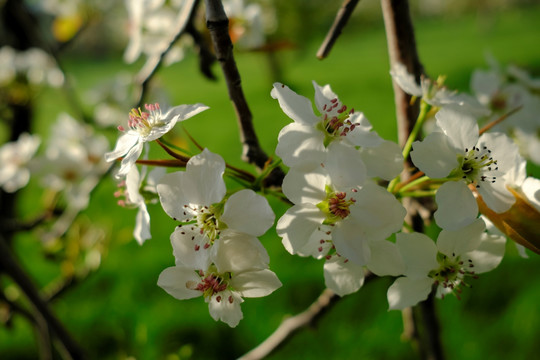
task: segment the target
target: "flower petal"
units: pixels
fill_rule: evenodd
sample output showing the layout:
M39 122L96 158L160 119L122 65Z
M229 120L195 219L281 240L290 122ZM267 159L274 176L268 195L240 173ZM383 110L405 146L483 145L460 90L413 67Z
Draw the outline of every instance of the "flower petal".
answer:
M455 149L459 151L465 151L465 149L470 149L477 144L479 131L477 123L475 119L467 113L459 111L452 107L444 107L435 114L437 120L436 123L442 129L444 133L450 140L450 142Z
M402 257L396 244L386 240L378 240L376 241L370 242L371 256L370 262L367 265L369 270L378 276L387 276L385 275L398 276L404 274L406 267Z
M125 155L132 148L139 142L140 138L138 134L134 131L130 130L120 136L117 142L113 151L109 152L104 155L107 162L110 162L116 159Z
M470 224L457 230L453 231L444 230L438 235L437 244L438 251L450 257L456 257L476 249L480 244L480 239L485 229L485 223L480 217Z
M326 286L340 296L342 296L356 292L361 288L364 282L364 271L363 267L350 261L344 262L345 258L334 256L331 259L326 261L324 265L324 277Z
M286 165L292 168L300 168L304 170L309 170L315 166L319 165L324 159L325 153L324 142L324 134L313 126L296 123L292 123L285 126L280 132L278 136L278 144L276 148L276 153L283 161Z
M367 169L367 177L379 177L385 180L390 180L398 176L403 169L403 159L402 152L398 144L394 142L384 140L378 146L372 147L362 147L360 150L360 155Z
M257 194L253 191L248 189L244 189L237 192L230 197L225 204L223 213L221 219L227 224L228 228L240 231L257 237L263 235L274 223L275 216L266 199L262 196Z
M338 142L332 142L327 149L327 157L324 163L324 168L329 175L333 186L338 189L342 189L355 186L361 186L364 182L366 178L366 168L358 152L354 147Z
M478 205L472 193L466 184L461 181L448 181L441 186L437 191L436 198L438 209L434 214L435 220L438 226L446 230L456 230L473 222L478 216Z
M311 237L313 233L324 220L325 216L315 205L309 204L303 204L299 205L295 205L287 210L285 214L278 220L276 230L279 236L282 237L282 242L288 252L292 254L303 248Z
M315 125L320 119L314 114L311 101L305 97L297 94L288 87L280 83L274 83L271 93L272 98L277 99L284 113L297 123L308 125Z
M426 137L423 141L415 141L412 146L412 150L410 154L413 163L430 178L444 178L454 169L459 165L457 158L456 149L451 145L447 136L439 132L433 132Z
M212 296L209 302L209 312L212 318L216 321L220 320L232 327L236 327L243 317L240 305L243 301L240 295L234 291L223 291Z
M185 267L175 266L164 269L159 276L158 285L159 286L172 296L180 300L188 299L201 296L202 292L188 288L186 284L191 283L196 284L200 282L200 279L197 275L194 270Z
M407 307L413 306L426 299L431 291L433 283L432 279L428 277L414 279L407 277L400 277L392 284L388 290L387 295L390 310L401 310Z
M241 272L235 275L231 280L230 285L244 297L262 297L268 295L277 289L282 286L282 284L272 270L264 269L262 270Z
M229 272L235 273L249 269L262 269L267 268L270 260L267 251L261 243L256 237L228 229L221 232L220 237L212 247L212 259L217 268L220 273Z
M439 267L436 257L437 255L437 247L431 238L421 233L398 233L396 236L396 242L406 267L405 275L413 279L421 279L427 276L430 271Z
M506 244L506 238L503 236L486 233L482 234L480 245L473 251L466 253L465 257L471 259L474 266L475 273L482 273L490 271L496 268L501 262L505 252Z

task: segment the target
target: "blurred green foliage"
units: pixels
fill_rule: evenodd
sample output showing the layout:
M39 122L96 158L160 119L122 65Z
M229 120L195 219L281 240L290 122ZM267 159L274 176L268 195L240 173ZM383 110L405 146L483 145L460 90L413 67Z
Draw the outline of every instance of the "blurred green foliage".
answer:
M268 297L248 300L242 304L244 318L235 330L210 318L205 302L200 298L179 302L155 285L159 272L174 263L169 238L175 224L158 205L150 206L153 238L140 247L131 237L136 212L116 206L113 196L115 186L112 177L99 186L84 217L110 234L110 247L99 271L67 292L53 303L53 308L88 353L89 359L226 359L238 357L265 339L286 317L304 310L323 291L322 262L289 255L272 229L261 239L270 254L271 266L283 283L283 287ZM452 297L436 302L441 321L444 348L450 359L533 359L540 351L537 336L540 332L540 279L533 273L540 265L540 258L532 254L530 259L520 259L510 243L507 254L500 267L476 280L472 289L465 290L461 302ZM351 23L326 60L318 61L314 56L329 24L314 16L325 1L303 1L310 23L284 17L288 30L295 34L310 33L311 41L299 44L297 49L277 53L283 74L279 80L310 99L313 95L312 79L321 84L329 83L345 104L365 113L379 133L385 138L396 139L393 98L382 18L376 18L366 25ZM447 74L449 87L467 91L472 69L486 66L485 55L488 51L502 63L513 62L540 76L539 6L499 11L475 12L459 16L420 18L416 24L416 35L421 59L429 75ZM387 312L386 290L391 283L390 279L382 278L369 283L357 293L344 298L335 305L315 327L302 331L273 355L271 359L363 358L372 359L389 358L412 359L416 356L409 343L401 339L402 327L401 312ZM189 142L181 131L183 126L202 145L220 154L231 164L253 170L241 161L236 121L218 66L218 82L209 82L196 72L196 60L191 56L181 62L162 70L155 81L166 90L170 104L203 102L212 108L176 128L169 140ZM278 131L290 121L270 96L273 78L268 71L266 54L242 52L237 59L247 97L263 147L271 154L276 145ZM72 57L64 66L76 81L76 90L83 95L100 81L127 69L133 72L138 64L126 68L118 58L106 59ZM34 359L38 351L31 327L19 316L11 329L0 328L0 359ZM25 266L41 286L60 274L57 265L43 259L35 237L27 234L16 238L16 250ZM56 91L50 90L37 97L36 130L45 135L61 109L69 108ZM19 212L26 217L37 212L36 203L42 196L37 187L30 187L23 195ZM286 206L270 198L278 219ZM157 147L151 151L151 158L165 158L166 154ZM293 2L278 2L285 10ZM110 132L110 140L116 139L116 132Z

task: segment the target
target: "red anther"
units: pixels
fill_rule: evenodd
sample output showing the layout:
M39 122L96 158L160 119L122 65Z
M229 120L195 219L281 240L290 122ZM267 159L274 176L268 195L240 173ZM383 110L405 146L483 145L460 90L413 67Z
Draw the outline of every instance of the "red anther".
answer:
M231 303L232 304L234 299L233 298L232 296L229 296L228 300L230 304Z
M117 128L118 130L124 132L125 130L125 128L121 125L120 124Z
M339 99L335 98L331 100L332 105L333 104L337 102L338 100Z
M199 245L195 245L194 248L195 251L199 251L200 250L200 246Z
M318 251L321 252L323 251L323 247L322 246L318 248Z
M204 248L204 249L208 249L210 246L210 244L209 243L205 243Z
M222 298L221 296L217 296L216 299L217 302L220 302Z

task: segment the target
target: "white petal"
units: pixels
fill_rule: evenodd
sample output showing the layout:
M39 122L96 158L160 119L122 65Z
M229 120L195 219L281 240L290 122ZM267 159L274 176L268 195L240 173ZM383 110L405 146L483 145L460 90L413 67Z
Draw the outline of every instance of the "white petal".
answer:
M426 277L430 271L439 267L439 264L436 259L438 250L432 239L421 233L398 233L396 236L396 243L399 249L401 255L406 266L406 270L405 275L413 279L421 279Z
M226 191L225 183L223 179L223 175L225 168L225 162L221 156L213 153L204 148L203 152L191 158L188 162L186 168L186 176L184 179L184 193L192 204L209 205L220 202L225 195Z
M181 227L176 227L174 232L171 234L170 239L173 250L173 254L175 258L176 265L181 265L196 270L206 270L212 261L211 256L211 249L208 238L200 233L200 231L196 228L191 230L190 226L183 226Z
M282 286L282 284L277 277L271 270L263 269L264 270L248 271L236 274L231 280L230 285L244 297L262 297L268 295L277 289Z
M471 116L463 112L456 111L455 108L448 107L444 107L436 113L437 124L449 138L451 143L456 150L465 151L465 149L470 149L477 144L479 130L475 119Z
M379 177L385 180L391 180L400 174L403 169L403 159L402 152L398 144L391 141L385 141L387 140L381 142L379 146L373 147L364 147L360 149L360 155L367 169L367 177Z
M274 223L275 216L266 199L262 196L257 194L251 190L245 189L237 192L230 197L225 204L223 213L221 219L227 224L228 228L240 231L257 237L263 235Z
M525 179L522 185L522 190L526 196L528 201L540 212L540 179L529 177Z
M464 257L471 259L474 266L473 270L477 273L482 273L490 271L496 268L500 263L504 255L506 246L506 238L503 236L484 233L482 235L480 244L475 250L464 255Z
M309 172L305 172L295 168L291 168L284 178L282 185L282 191L294 204L309 203L316 205L325 199L326 196L325 187L328 182L327 172L320 166Z
M293 254L304 247L312 235L322 223L325 218L324 214L314 205L310 204L303 204L301 205L295 205L287 210L285 214L278 220L276 228L278 235L284 239L282 241L287 251Z
M447 136L438 132L433 132L426 137L422 142L415 141L412 146L412 150L410 154L412 160L415 165L428 176L435 179L445 177L454 169L459 165L457 158L457 153L455 148L451 145Z
M117 141L116 145L114 150L105 154L105 159L108 163L118 158L123 156L133 147L138 143L140 139L139 135L135 132L130 130L122 135L120 137Z
M189 283L196 284L200 282L200 279L197 275L194 270L184 267L175 266L164 269L159 276L158 285L159 286L172 296L180 300L194 298L202 295L202 292L188 288L187 285Z
M364 282L364 271L363 267L350 261L345 262L342 257L333 256L330 260L326 261L324 265L324 277L326 286L340 296L342 296L356 292L361 288Z
M129 172L139 157L142 152L144 145L143 141L139 141L131 148L122 160L120 168L117 173L116 177L119 178L126 176Z
M138 205L138 209L134 231L133 235L139 244L141 245L147 240L151 238L150 227L150 216L147 210L147 208L144 202L140 202Z
M506 188L504 182L497 182L493 183L487 182L480 183L480 186L477 190L482 197L487 206L492 210L497 213L501 213L505 212L510 209L515 202L515 197Z
M184 192L185 187L184 184L184 180L186 176L186 173L182 171L168 174L162 177L162 178L157 186L157 189L162 207L167 214L172 218L179 221L189 221L193 216L192 212L187 212L183 205L188 204L187 200L187 196Z
M355 112L350 115L348 119L354 126L353 130L352 130L345 135L345 139L353 145L355 146L368 147L375 147L379 146L383 142L382 138L378 135L376 131L372 130L372 126L366 116L361 112Z
M388 276L386 275L396 276L404 274L406 267L402 257L396 244L386 240L379 240L370 242L371 256L370 262L367 265L369 270L378 276Z
M478 217L478 206L476 200L467 185L461 181L448 181L441 186L437 191L436 197L436 201L438 208L434 215L437 225L443 229L448 230L456 230L473 222Z
M437 241L437 245L438 251L450 257L455 257L474 250L480 245L480 239L485 229L485 223L480 217L477 220L466 226L454 231L443 230L439 235Z
M366 265L370 260L370 249L367 236L366 235L363 228L354 222L345 220L337 223L332 233L332 239L338 253L353 262L359 265Z
M227 229L221 232L220 237L212 247L212 259L217 268L220 273L229 272L235 273L249 269L260 269L267 268L270 260L267 251L258 239L253 236Z
M277 99L284 113L296 122L307 125L313 125L319 122L319 118L314 114L311 101L305 97L297 94L288 87L280 83L274 83L271 93L272 98Z
M132 166L131 170L130 170L125 179L126 185L127 194L130 202L136 204L144 200L140 193L141 178L138 170L136 166Z
M233 291L223 291L212 296L209 302L209 313L215 321L223 321L231 327L236 327L243 317L240 305L243 301L243 300L237 292ZM220 301L216 301L219 297Z
M400 277L392 284L388 290L387 295L390 310L401 310L407 307L413 306L427 298L432 289L433 281L431 278L427 277L415 279L412 279L408 277Z
M329 175L333 186L338 189L354 186L361 186L364 182L366 178L366 168L358 152L354 147L338 142L332 142L327 149L327 158L324 164L324 168Z
M322 86L318 85L315 81L312 81L315 91L315 103L317 108L322 115L324 112L324 105L328 105L333 99L337 99L338 97L332 90L329 84Z
M311 234L310 238L303 247L297 250L297 254L301 256L312 256L317 259L321 259L322 257L326 256L333 246L332 237L331 232L332 234L333 227L328 225L321 225Z
M166 114L164 115L164 119L174 119L179 122L185 120L198 114L210 108L203 104L198 103L196 104L186 105L182 105L174 107L168 110Z
M404 64L400 63L395 63L392 68L390 72L393 79L403 91L411 95L417 96L419 97L423 95L422 89L420 85L416 81L412 74L408 73L407 69Z
M319 165L324 159L325 153L324 142L324 134L313 126L296 123L291 123L284 127L280 132L278 136L278 144L276 148L276 154L283 160L284 164L292 168L300 168L304 170L309 170L313 167Z

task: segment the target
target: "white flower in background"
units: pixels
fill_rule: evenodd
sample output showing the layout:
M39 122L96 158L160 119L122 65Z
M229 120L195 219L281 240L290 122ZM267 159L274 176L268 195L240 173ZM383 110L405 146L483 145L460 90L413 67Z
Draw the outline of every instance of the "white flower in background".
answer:
M157 190L157 184L161 178L165 175L165 169L160 167L156 168L146 175L146 167L143 167L142 174L139 173L137 166L133 166L127 175L125 180L122 180L119 184L119 190L115 193L115 197L126 197L118 201L119 205L130 208L137 208L138 210L136 217L136 221L133 234L138 243L141 245L147 240L151 238L150 227L150 216L147 209L146 203L154 203L158 201Z
M31 48L24 51L18 51L8 46L4 46L0 48L0 85L6 85L15 80L17 75L23 76L28 80L30 84L37 85L45 84L54 87L59 87L63 85L64 81L64 76L62 72L58 67L54 59L48 54L41 49L37 48Z
M229 20L229 31L233 44L237 47L245 49L254 49L262 47L265 43L265 28L263 22L263 11L261 5L257 3L252 3L244 6L244 0L223 0L223 6Z
M489 207L494 211L499 213L508 210L515 201L513 196L506 188L505 173L510 172L516 166L515 161L518 152L517 148L507 136L501 133L484 133L479 137L478 125L474 119L468 115L449 108L443 108L436 115L438 130L430 134L422 141L414 142L411 157L414 164L429 177L433 179L447 178L451 180L442 185L438 191L437 200L439 214L435 213L435 219L440 227L451 230L466 225L468 214L477 212L475 201L467 186L473 185Z
M396 242L404 261L405 267L404 276L397 278L388 290L387 295L390 309L401 309L414 305L427 298L433 286L437 286L436 295L441 298L450 293L456 295L459 300L463 285L470 288L469 279L477 278L477 274L483 273L491 270L498 266L504 254L505 248L505 237L484 233L485 225L482 219L477 219L468 225L456 231L443 230L439 235L436 244L426 235L419 233L398 233Z
M143 150L144 143L155 140L171 130L177 122L185 120L209 108L203 104L186 105L182 105L171 108L164 115L158 103L153 105L145 105L147 112L136 109L132 109L129 115L128 127L127 131L124 127L119 126L119 130L124 132L118 140L115 149L111 152L105 154L106 161L110 162L124 156L121 162L121 166L117 174L118 178L126 176L130 169L139 157Z
M29 163L38 149L41 141L39 136L22 133L17 141L6 143L0 147L0 186L4 191L12 193L26 186L30 178L30 174Z
M243 189L226 198L226 189L223 177L225 162L220 156L205 149L202 153L191 158L186 165L186 170L165 175L157 186L158 192L162 206L166 213L181 224L176 228L171 237L177 260L184 264L190 263L194 268L205 269L212 263L218 263L221 255L229 252L233 257L236 247L243 248L242 252L250 253L251 267L267 267L269 257L257 238L262 235L273 225L275 216L266 199L251 190Z
M287 210L279 220L276 228L286 249L291 253L306 256L319 253L326 255L328 245L335 246L336 253L360 265L367 265L370 260L370 241L385 239L393 233L401 229L405 211L399 202L383 188L371 182L367 182L359 186L350 186L338 187L340 176L337 168L331 172L324 164L310 173L304 173L294 168L290 169L283 182L283 192L295 205ZM321 232L328 236L321 239Z
M129 42L124 54L124 60L128 63L134 63L143 53L148 57L160 56L169 46L178 32L178 28L181 24L180 20L183 15L185 0L175 0L167 2L164 0L126 0L125 3L129 19ZM175 45L171 51L167 54L164 60L166 66L183 59L183 46L181 42Z
M328 162L326 159L329 146L334 143L341 143L354 149L360 147L355 157L348 159L349 163L355 161L355 166L367 167L367 176L378 176L387 180L391 179L399 174L402 169L403 159L398 145L389 141L385 141L373 130L370 123L363 113L355 111L342 104L328 85L322 87L313 81L315 92L315 104L320 115L315 114L310 100L294 92L283 84L275 83L270 96L278 100L282 109L294 122L284 127L279 134L276 152L287 166L300 168L307 171L319 166L323 162Z
M473 97L467 94L459 93L455 91L451 91L442 85L443 80L441 77L435 82L426 77L422 76L420 80L420 84L417 83L413 75L409 73L405 65L397 62L392 68L390 72L393 79L399 86L406 93L414 96L420 98L427 103L435 107L452 106L460 107L460 110L468 112L476 116L484 116L489 114L489 110L484 107Z
M196 271L189 267L178 264L176 266L165 269L159 276L158 285L172 296L180 300L194 298L202 295L209 306L209 313L215 321L221 320L232 327L236 327L243 316L240 305L244 301L242 297L263 297L271 293L282 285L276 275L268 269L245 269L241 271L235 271L224 265L220 267L212 265L207 268Z

